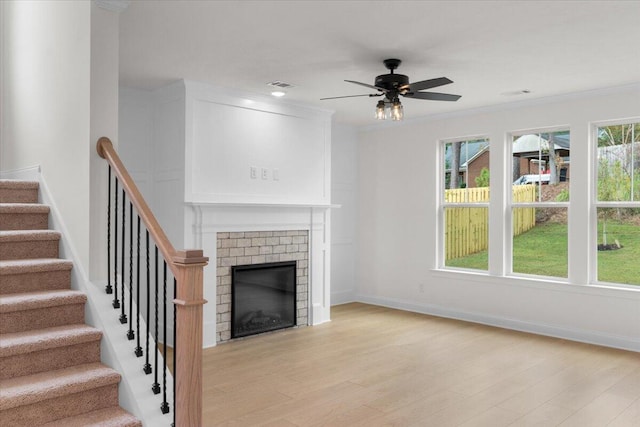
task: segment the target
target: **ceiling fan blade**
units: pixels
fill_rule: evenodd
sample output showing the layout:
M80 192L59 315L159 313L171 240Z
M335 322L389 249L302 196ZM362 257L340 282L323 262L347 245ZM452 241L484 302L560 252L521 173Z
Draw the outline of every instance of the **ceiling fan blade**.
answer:
M411 92L417 92L423 90L429 89L448 84L452 83L454 82L445 77L436 78L412 83L409 84L408 89Z
M382 96L382 94L380 93L378 94L371 94L353 95L345 96L329 97L321 98L320 100L340 99L343 98L362 97L366 96L367 97L373 97Z
M426 100L445 101L457 101L462 96L458 95L432 92L410 92L403 95L410 98Z
M368 84L350 80L345 80L345 82L347 82L359 85L373 89L386 93L388 90L383 88Z

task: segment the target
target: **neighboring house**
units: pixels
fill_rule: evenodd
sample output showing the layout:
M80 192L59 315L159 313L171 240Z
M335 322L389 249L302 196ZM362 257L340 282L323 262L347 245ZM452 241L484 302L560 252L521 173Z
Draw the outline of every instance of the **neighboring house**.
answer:
M548 174L549 162L549 141L538 135L528 134L516 139L513 144L514 168L513 174L515 180L524 175ZM562 160L562 164L557 166L559 166L558 175L560 181L565 181L569 179L570 173L570 152L569 133L554 135L554 146L556 157Z
M483 168L489 169L489 162L490 152L488 144L480 150L461 166L465 173L468 177L467 182L467 187L471 188L473 187L477 187L476 178L480 175Z

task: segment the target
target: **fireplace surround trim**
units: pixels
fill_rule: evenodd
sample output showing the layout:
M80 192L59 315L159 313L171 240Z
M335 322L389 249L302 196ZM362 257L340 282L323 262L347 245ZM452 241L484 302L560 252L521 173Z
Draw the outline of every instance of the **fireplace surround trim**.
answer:
M250 265L286 261L296 261L296 327L309 325L309 311L311 296L309 283L310 271L310 231L306 229L292 230L220 232L216 232L216 262L217 266L216 275L216 342L221 343L231 340L231 306L232 302L231 287L231 267L239 265Z

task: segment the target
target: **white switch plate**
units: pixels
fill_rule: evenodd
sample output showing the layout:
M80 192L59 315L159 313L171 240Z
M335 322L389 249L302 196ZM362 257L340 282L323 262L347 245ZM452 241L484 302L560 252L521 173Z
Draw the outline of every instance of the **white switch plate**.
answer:
M250 178L253 179L257 179L257 168L252 166L250 168Z
M263 180L267 180L268 178L268 169L264 168L262 168L261 171L261 176Z

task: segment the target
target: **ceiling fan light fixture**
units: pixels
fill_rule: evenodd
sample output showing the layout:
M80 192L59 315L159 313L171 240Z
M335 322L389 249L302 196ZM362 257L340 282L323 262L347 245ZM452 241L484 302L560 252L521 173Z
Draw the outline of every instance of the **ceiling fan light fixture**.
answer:
M385 104L383 100L379 100L376 106L375 113L375 118L379 120L386 120Z
M446 101L457 101L461 96L447 93L427 92L423 91L452 83L453 81L445 77L436 78L410 83L408 76L401 74L397 74L393 71L400 65L401 61L397 59L387 59L382 62L390 72L376 77L373 85L352 80L345 80L345 82L360 85L378 92L374 93L321 98L321 100L327 100L343 98L362 97L376 97L383 96L383 100L379 101L376 105L374 117L379 120L383 120L390 118L395 121L401 121L404 117L403 107L399 99L400 96L417 100Z
M282 97L286 95L286 92L282 91L273 91L272 90L271 95L277 97Z
M397 97L394 99L392 103L391 110L391 116L392 120L397 121L402 121L404 116L403 111L403 107L401 103Z

